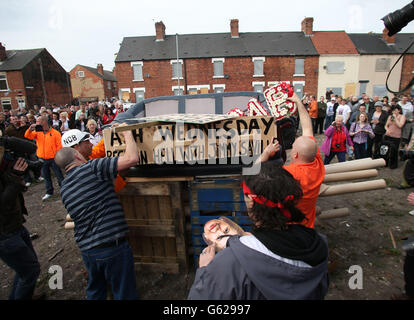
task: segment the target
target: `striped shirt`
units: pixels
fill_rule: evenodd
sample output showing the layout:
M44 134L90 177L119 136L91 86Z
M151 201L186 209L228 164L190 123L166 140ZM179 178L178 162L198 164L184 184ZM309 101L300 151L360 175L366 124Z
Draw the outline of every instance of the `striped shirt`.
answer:
M75 222L74 236L78 246L81 251L90 249L100 244L112 241L123 236L128 232L128 228L121 205L115 194L113 181L116 177L117 173L117 164L118 158L101 158L99 159L93 159L68 171L60 190L62 201L71 218Z

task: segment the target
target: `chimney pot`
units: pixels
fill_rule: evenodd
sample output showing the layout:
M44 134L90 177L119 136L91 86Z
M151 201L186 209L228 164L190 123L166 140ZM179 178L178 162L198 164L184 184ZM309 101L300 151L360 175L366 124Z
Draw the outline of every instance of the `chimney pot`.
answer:
M102 75L104 75L103 65L102 64L98 64L97 67L97 72Z
M165 37L165 26L162 21L155 23L156 33L156 41L164 41Z
M302 32L304 32L305 35L309 36L313 34L313 21L314 21L313 17L305 17L301 24L301 28Z
M6 60L7 56L6 54L6 50L4 46L3 46L1 42L0 43L0 61L2 61Z
M239 20L237 19L232 19L230 23L231 31L231 37L234 38L239 38L239 24L238 26Z
M389 32L387 28L384 28L382 36L384 41L388 44L395 44L395 35L391 36L392 37L388 36L388 32Z

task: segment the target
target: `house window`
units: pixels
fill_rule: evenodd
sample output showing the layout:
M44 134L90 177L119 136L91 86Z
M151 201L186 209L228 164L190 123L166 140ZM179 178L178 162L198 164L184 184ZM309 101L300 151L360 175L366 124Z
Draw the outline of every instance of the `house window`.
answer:
M252 85L253 87L255 92L258 92L263 93L264 85L265 87L265 82L253 82Z
M84 76L84 71L78 71L77 73L79 78L83 78L85 75Z
M143 81L143 70L142 72L143 67L143 63L141 62L131 62L131 66L133 71L133 81Z
M219 58L213 58L212 61L214 68L214 73L213 77L216 78L223 78L224 76L223 66L224 64L225 59L223 58L217 59Z
M132 89L134 90L136 102L137 103L145 99L145 88L136 88Z
M173 86L172 89L173 93L175 96L182 95L183 95L184 91L184 87L182 86L181 85L178 89L178 86Z
M182 69L183 61L181 60L171 60L170 62L172 66L172 79L178 79L178 78L182 79Z
M192 94L191 95L200 93L201 94L207 94L209 93L210 85L193 85L191 86L187 86L187 88L188 94Z
M225 85L223 84L213 84L213 87L214 93L224 93L225 87Z
M382 97L387 95L387 90L385 85L374 85L373 88L373 96L375 96Z
M264 64L265 58L263 57L253 57L252 60L254 64L254 73L253 77L263 77L264 75Z
M331 88L334 94L340 96L342 96L342 88Z
M329 61L331 62L327 62L326 69L328 74L343 74L345 71L345 65L344 61Z
M0 91L7 91L8 89L8 85L7 81L6 74L0 74Z
M305 59L301 58L297 58L296 60L295 58L295 72L294 76L303 76L305 75L304 66Z
M1 104L3 111L7 110L11 110L12 107L11 103L11 99L3 99L2 101L1 99Z
M198 92L197 88L193 87L188 89L188 94L193 95L197 94Z
M378 72L386 72L390 71L391 63L391 59L389 58L377 58L376 60L375 71Z
M107 88L110 89L111 89L111 83L109 80L107 83Z
M23 98L17 98L16 100L17 100L18 106L19 108L23 108L27 107L25 105L25 99Z

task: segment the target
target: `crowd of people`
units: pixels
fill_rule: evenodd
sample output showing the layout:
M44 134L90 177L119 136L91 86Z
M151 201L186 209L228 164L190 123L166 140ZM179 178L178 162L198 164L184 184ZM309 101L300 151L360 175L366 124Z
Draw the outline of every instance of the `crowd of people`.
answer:
M368 157L385 157L382 147L389 146L388 165L394 169L398 164L398 148L403 145L407 150L414 147L414 139L412 134L413 106L404 95L401 100L393 99L388 105L388 98L351 97L348 101L330 93L327 104L323 96L318 100L313 96L301 99L295 93L289 100L297 104L301 134L293 143L288 165L276 164L269 161L281 148L277 139L266 147L258 160L261 164L260 174L243 177L242 186L247 213L254 224L250 233L239 232L225 238L217 222L209 224L206 240L208 245L200 256L199 265L188 299L323 299L329 287L328 263L329 253L326 237L315 230L316 204L327 164L336 156L339 162L345 161L350 149L357 159ZM50 169L54 171L59 186L62 202L75 224L74 236L88 273L87 299L107 299L107 284L110 284L115 299L137 299L133 258L127 237L128 228L121 203L115 194L126 184L119 174L137 164L137 146L130 130L120 133L126 144L125 153L118 157L105 158L101 127L108 124L118 125L120 120L116 116L123 111L121 101L109 103L94 103L77 106L65 106L35 107L27 111L23 108L0 114L0 128L3 135L35 141L37 148L36 154L42 164L40 172L32 169L33 179L45 181L46 193L42 200L52 197L54 192ZM39 272L39 263L28 232L23 226L26 211L22 194L30 185L32 177L25 162L20 157L11 170L2 169L0 182L1 206L8 206L10 223L0 223L0 250L0 258L17 272L10 299L31 299ZM320 150L315 136L318 131L326 136ZM413 288L410 279L406 292L411 295ZM412 256L407 256L407 263L413 264ZM412 279L411 269L405 273ZM216 244L220 237L220 251ZM409 187L413 185L411 181L406 181Z
M34 140L38 140L44 137L53 144L61 144L58 137L72 129L77 129L83 132L87 132L90 137L89 141L95 146L102 140L102 127L111 123L119 112L123 112L123 103L119 100L114 100L111 102L106 101L89 103L77 105L65 105L59 106L54 104L40 107L36 105L29 109L23 107L18 109L6 110L0 113L0 130L3 136L7 136ZM50 170L44 167L44 173L40 169L36 170L31 170L25 173L24 179L27 188L34 182L46 181L48 185L44 201L54 194L48 178ZM38 157L50 162L50 166L59 178L59 183L63 179L57 168L49 159L53 159L57 150L51 150L49 143L44 149L41 143L38 152ZM36 125L42 125L45 135L37 134L35 129ZM46 133L50 132L56 139L48 139ZM47 154L50 149L51 153Z
M336 156L340 162L352 159L360 159L370 157L374 159L382 157L391 169L398 168L399 158L399 149L407 149L412 136L414 123L414 110L410 97L404 95L390 99L387 95L381 98L377 96L370 97L364 93L359 97L353 96L346 98L336 95L329 89L325 96L321 96L318 102L315 96L305 94L302 101L308 111L312 121L313 134L322 134L326 136L321 148L325 155L324 163L328 164Z

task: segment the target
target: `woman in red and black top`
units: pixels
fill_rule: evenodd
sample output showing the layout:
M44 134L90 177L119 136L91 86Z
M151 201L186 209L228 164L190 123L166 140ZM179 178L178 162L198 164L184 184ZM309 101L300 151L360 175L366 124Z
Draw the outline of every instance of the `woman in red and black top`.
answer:
M103 116L103 124L105 125L110 123L114 120L115 116L110 108L106 108L105 110L105 114Z
M336 154L339 162L344 162L346 158L347 146L353 150L353 143L347 129L343 124L343 119L342 115L337 115L334 122L325 131L326 138L322 145L320 149L325 155L324 164L329 164Z

